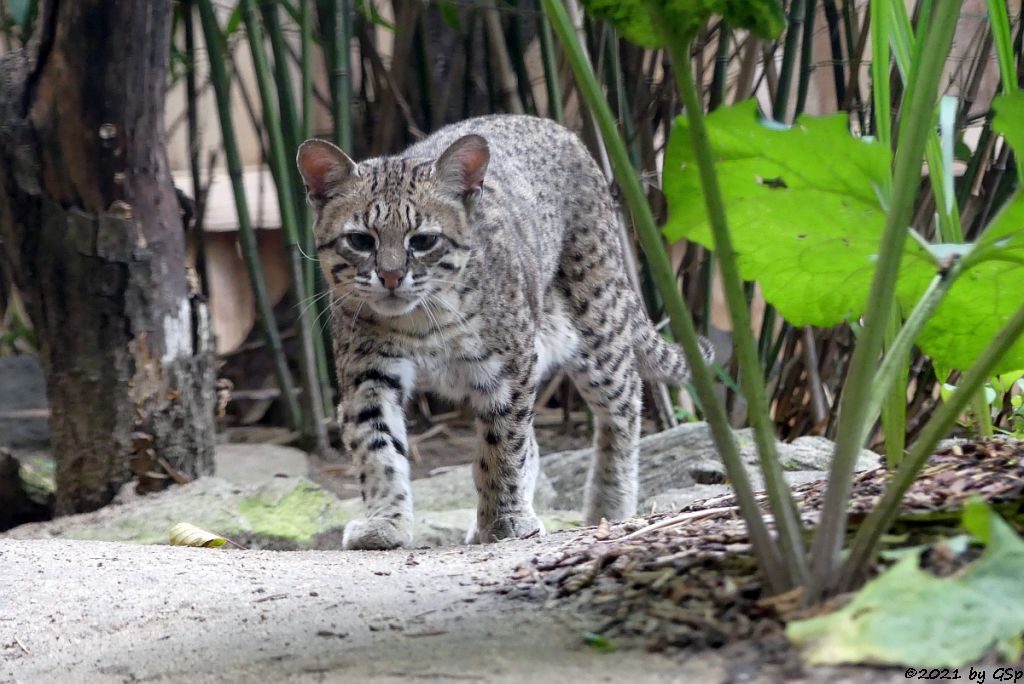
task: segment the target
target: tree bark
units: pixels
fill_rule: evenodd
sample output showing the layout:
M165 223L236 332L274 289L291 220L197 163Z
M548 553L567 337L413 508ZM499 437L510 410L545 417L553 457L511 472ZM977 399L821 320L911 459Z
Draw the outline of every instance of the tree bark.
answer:
M50 0L41 4L37 37L25 52L8 56L0 64L0 250L26 300L40 340L41 356L47 379L57 471L57 513L93 510L109 502L120 486L134 477L144 492L211 471L214 431L214 358L205 306L186 274L184 225L167 163L163 121L172 11L171 0Z

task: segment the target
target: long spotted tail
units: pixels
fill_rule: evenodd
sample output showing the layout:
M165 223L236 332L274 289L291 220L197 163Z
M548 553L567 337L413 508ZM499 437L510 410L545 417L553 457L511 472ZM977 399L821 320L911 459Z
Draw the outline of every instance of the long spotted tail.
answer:
M635 343L635 350L641 376L650 381L663 383L674 386L680 386L690 378L690 368L680 346L667 342L651 325L645 318L636 327L638 331ZM713 361L715 355L711 341L699 336L698 340L701 350L701 354L707 364Z

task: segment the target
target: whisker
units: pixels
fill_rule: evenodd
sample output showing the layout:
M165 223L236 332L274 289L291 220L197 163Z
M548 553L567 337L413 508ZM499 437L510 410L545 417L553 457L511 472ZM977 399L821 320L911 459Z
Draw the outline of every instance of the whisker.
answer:
M328 289L323 292L318 294L312 295L299 302L295 305L295 309L302 305L302 308L299 313L300 318L305 314L307 310L325 297L331 296L331 290Z
M296 242L295 246L303 258L313 262L317 262L320 260L316 257L313 257L305 253L301 246Z
M435 327L442 344L445 359L450 359L450 354L447 341L441 326L437 318L433 312L433 308L428 300L424 299L422 302L424 306L424 311Z
M464 314L456 308L448 301L439 297L432 293L427 295L428 299L442 305L452 314L456 317L460 325L466 325L468 321Z
M317 317L314 320L312 326L315 328L322 317L324 320L323 324L319 328L319 332L322 333L330 323L331 319L330 314L336 304L340 305L344 300L351 296L352 292L343 296L340 300L334 301L333 299L329 302L328 306L318 313Z
M353 315L350 327L349 333L349 337L353 336L355 326L362 308L365 303L365 300L361 300Z

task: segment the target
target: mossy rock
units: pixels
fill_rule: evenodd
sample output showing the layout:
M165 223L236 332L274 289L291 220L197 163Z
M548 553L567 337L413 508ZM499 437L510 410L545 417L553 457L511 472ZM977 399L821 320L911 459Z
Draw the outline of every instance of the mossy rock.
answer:
M147 497L136 497L120 505L112 505L92 513L69 516L46 522L20 526L8 532L6 536L23 539L60 537L72 539L113 541L146 544L164 544L168 542L168 532L176 523L187 522L249 547L283 549L336 548L341 530L352 517L352 507L304 478L276 478L260 486L242 488L220 479L206 478Z

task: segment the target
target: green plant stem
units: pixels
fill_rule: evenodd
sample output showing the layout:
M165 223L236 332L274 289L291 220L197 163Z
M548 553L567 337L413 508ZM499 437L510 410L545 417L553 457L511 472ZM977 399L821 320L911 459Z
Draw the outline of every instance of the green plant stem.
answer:
M740 369L740 380L748 406L748 417L753 427L761 467L778 534L789 582L794 586L804 585L808 577L801 523L776 451L776 439L770 415L762 371L749 317L749 311L728 227L724 202L715 172L712 151L704 120L703 108L688 59L690 41L681 41L679 36L667 35L667 42L679 90L683 100L689 125L691 140L700 173L702 189L714 241L714 250L716 255L732 323L734 345ZM648 7L654 8L655 23L669 29L657 5L649 1Z
M868 400L868 410L860 442L864 443L868 437L872 425L879 414L884 402L906 367L906 361L916 340L924 326L938 308L944 298L963 270L963 263L958 260L948 268L937 274L919 300L889 346L878 370L874 375Z
M890 15L883 1L878 0L869 4L872 55L871 68L872 91L875 123L874 132L879 141L891 148L892 142L891 127L892 123L891 100L891 91L889 79L890 69ZM885 188L885 193L888 197L890 188Z
M989 20L995 46L1001 79L1000 83L1004 94L1012 94L1018 90L1018 76L1014 57L1014 52L1010 30L1010 24L1007 9L1006 0L987 0ZM1018 183L1024 186L1024 163L1021 159L1024 154L1018 152L1016 167Z
M554 42L550 22L546 14L541 14L539 18L540 24L540 42L548 101L548 116L558 122L563 123L565 119L562 97L562 91L559 79Z
M714 111L725 102L728 88L731 38L733 33L723 18L719 26L719 34L712 80L709 90L709 111Z
M805 6L806 0L793 0L791 4L786 31L782 63L775 95L773 102L773 118L781 123L786 121L790 89L795 66L797 62L797 54L800 49L801 33L800 29L805 19Z
M616 179L631 211L640 242L650 265L652 277L664 302L673 335L682 345L693 374L692 380L734 489L741 513L747 524L752 546L768 585L774 591L783 591L791 585L783 569L778 549L763 520L724 409L715 394L711 372L702 359L692 319L684 303L647 199L635 173L607 102L576 33L562 0L542 0L544 9L565 50L582 96L593 113L608 151Z
M312 138L313 102L313 66L312 55L314 40L313 35L312 4L315 0L299 0L300 4L301 75L301 93L302 111L301 140Z
M289 172L290 158L285 151L284 137L274 100L269 67L263 47L263 36L256 11L255 0L242 0L242 11L262 105L262 119L270 144L270 161L276 178L279 203L285 239L290 255L292 284L297 303L305 302L306 294L302 253L291 178ZM317 370L313 325L309 306L300 306L298 324L300 343L301 368L305 393L304 397L309 420L304 433L313 439L313 446L320 455L326 457L329 453L320 380Z
M796 106L794 114L794 118L802 114L805 108L811 76L813 72L813 50L815 21L817 13L817 0L806 0L801 51L800 68L800 76L799 80Z
M267 291L256 238L250 218L242 178L242 166L232 119L228 79L222 42L223 38L217 22L211 0L197 0L204 37L210 61L210 75L216 98L226 161L232 185L239 225L241 247L254 295L265 338L274 364L274 370L279 386L289 425L292 429L299 429L302 424L302 416Z
M195 0L186 0L182 6L184 18L185 47L188 63L186 74L186 102L190 173L192 181L192 193L195 206L193 227L197 241L196 270L199 277L201 290L204 296L209 296L209 281L206 268L206 256L207 250L204 224L205 208L205 199L202 187L199 155L201 146L200 141L200 129L198 121L198 100L196 84L196 62L197 56L193 21Z
M336 145L352 155L352 90L350 56L351 25L352 19L351 0L334 0L334 43L332 72L333 112Z
M972 412L975 418L977 434L982 437L992 437L994 433L990 407L983 386L976 394L971 401L972 405Z
M961 0L950 0L935 14L924 43L916 79L908 82L900 125L899 144L895 159L893 191L864 319L866 323L856 345L844 391L837 430L837 443L819 526L815 535L812 553L812 583L808 596L813 601L830 589L836 578L848 515L847 511L853 474L862 444L863 427L867 419L868 401L873 376L872 369L877 361L894 306L897 276L920 179L920 163L931 126L938 82L949 51L959 14Z
M886 360L893 358L896 371L889 382L889 389L883 400L881 413L887 466L891 469L895 468L902 459L906 443L906 397L909 372L909 350L901 353L893 348L901 328L901 315L899 306L894 306L890 316L890 324L887 330L883 346ZM869 433L874 421L872 417L865 422L865 430ZM862 445L867 440L866 435L861 441Z
M972 398L978 394L998 363L1024 331L1024 307L1021 307L998 333L981 354L950 398L932 415L890 483L880 501L860 525L852 544L850 553L842 567L839 585L841 589L851 589L863 578L868 564L874 556L880 538L888 530L896 516L902 497L913 483L939 441L947 434Z
M302 110L299 140L312 138L313 106L313 0L299 0L299 16L301 55L301 96ZM326 350L331 347L329 342L330 326L325 326L325 334L316 334L314 338L317 369L317 373L320 383L325 416L331 416L334 411L330 373ZM304 234L308 236L308 246L307 253L312 257L315 250L315 237L313 233L313 217L308 204L304 201L305 193L304 185L299 178L296 195L301 207L300 219ZM307 282L310 294L322 292L326 288L321 271L316 260L310 259L306 261L307 267ZM329 307L329 303L317 300L315 321L321 315L326 315L324 310ZM309 269L313 273L310 280Z

